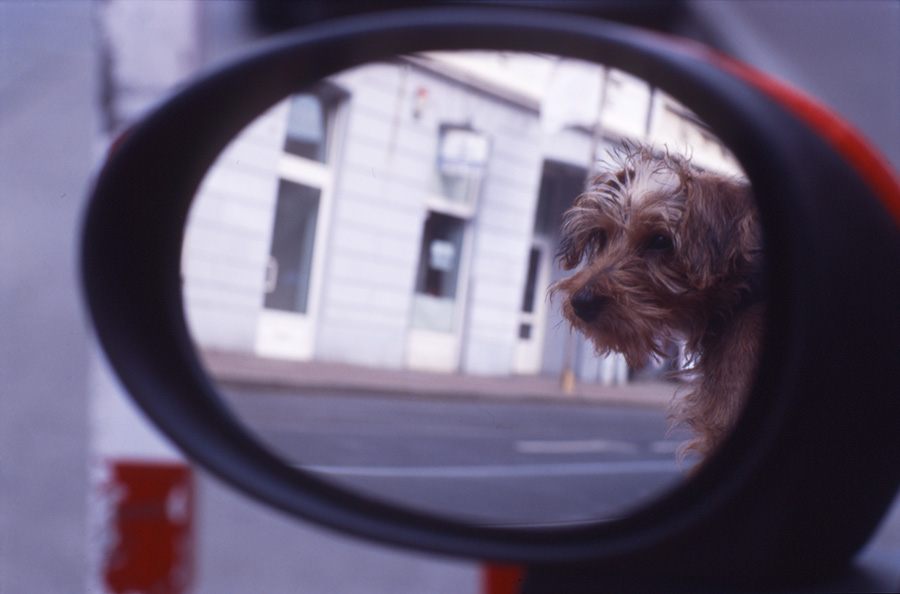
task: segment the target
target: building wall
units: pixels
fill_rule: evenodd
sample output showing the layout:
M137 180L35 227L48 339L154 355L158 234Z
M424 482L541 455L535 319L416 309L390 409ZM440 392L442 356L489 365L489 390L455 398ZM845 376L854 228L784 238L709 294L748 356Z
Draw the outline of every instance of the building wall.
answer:
M335 77L335 82L350 91L337 190L321 326L317 340L317 359L398 368L404 364L422 229L430 202L436 198L435 170L440 125L466 125L487 135L491 142L490 160L470 233L471 269L463 271L457 298L464 301L464 315L456 322L463 337L462 369L475 373L509 373L516 332L516 322L540 169L537 114L406 63L371 66ZM417 98L423 90L432 101L417 110Z
M535 113L500 103L488 106L475 121L477 127L482 127L493 139L491 159L484 185L475 230L470 308L465 335L463 370L474 373L509 373L512 365L534 216L537 201L542 159L538 120Z
M398 66L385 64L369 66L335 77L336 83L348 92L348 99L341 108L346 126L335 135L340 155L336 167L341 172L336 180L333 215L329 228L330 236L319 329L316 338L316 359L395 368L402 367L407 312L410 306L422 216L421 193L414 190L424 184L420 152L428 142L423 133L399 118L404 97L399 95L406 73Z
M463 369L477 373L509 373L541 163L538 121L535 112L473 90L465 85L405 63L372 65L335 76L333 82L348 92L339 110L335 132L337 151L330 221L316 232L327 233L327 252L315 346L315 359L396 368L403 367L423 222L436 193L435 171L438 131L442 124L466 124L490 137L492 154L470 231L472 268L467 271L467 291L458 296L467 306L458 331L465 337ZM273 164L279 160L285 131L286 105L280 104L258 119L225 151L204 182L190 216L183 260L185 294L192 331L206 349L252 351L262 297L278 174ZM416 93L425 88L434 100L422 111L416 111Z

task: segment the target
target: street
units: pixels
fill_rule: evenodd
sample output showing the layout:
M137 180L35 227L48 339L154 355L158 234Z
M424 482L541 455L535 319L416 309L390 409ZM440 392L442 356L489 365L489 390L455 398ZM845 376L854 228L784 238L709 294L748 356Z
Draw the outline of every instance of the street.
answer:
M234 411L263 442L290 463L339 485L415 509L479 524L502 525L556 525L613 519L650 500L679 482L690 462L679 468L674 453L686 435L681 431L667 435L666 408L561 401L532 401L367 394L230 386L227 397Z

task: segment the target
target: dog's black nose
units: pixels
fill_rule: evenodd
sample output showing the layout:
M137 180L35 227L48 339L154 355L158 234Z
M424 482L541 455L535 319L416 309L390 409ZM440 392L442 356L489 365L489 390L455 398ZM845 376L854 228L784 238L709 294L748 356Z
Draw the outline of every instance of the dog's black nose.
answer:
M608 304L608 297L598 295L587 289L581 289L571 297L570 302L574 312L578 317L587 322L594 320L597 316L601 314Z

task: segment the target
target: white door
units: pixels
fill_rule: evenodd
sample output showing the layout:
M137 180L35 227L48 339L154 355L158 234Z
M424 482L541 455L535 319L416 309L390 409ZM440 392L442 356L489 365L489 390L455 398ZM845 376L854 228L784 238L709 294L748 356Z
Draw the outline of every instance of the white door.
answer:
M434 175L434 192L426 201L429 209L424 222L415 289L412 302L412 320L407 334L406 365L412 369L453 373L459 369L466 300L468 288L471 228L490 151L490 141L485 135L464 126L443 125L441 129Z
M412 369L442 372L453 372L459 369L461 346L461 331L467 285L467 259L469 236L467 220L437 212L429 212L424 225L415 291L413 297L411 326L407 334L406 365Z
M297 359L308 359L312 357L322 268L323 243L324 195L327 191L327 184L303 184L282 179L279 185L265 287L264 306L260 314L257 329L256 351L260 356Z
M260 356L296 359L312 359L323 266L332 174L327 158L333 150L328 139L333 135L333 118L337 99L321 91L295 95L291 98L284 151L278 166L280 181L275 202L263 305L257 325L256 351Z

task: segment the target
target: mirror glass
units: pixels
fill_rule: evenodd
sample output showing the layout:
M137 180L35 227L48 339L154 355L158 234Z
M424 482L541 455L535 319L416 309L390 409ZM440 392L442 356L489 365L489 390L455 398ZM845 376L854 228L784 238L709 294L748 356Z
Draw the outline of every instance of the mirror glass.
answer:
M656 207L623 215L621 225L644 225L619 237L597 201L579 217L565 215L591 178L621 164L622 147L642 144L658 157L688 155L695 169L727 176L742 176L734 157L698 117L663 92L620 70L548 55L494 52L434 52L363 65L337 74L278 103L251 123L224 151L201 185L186 226L182 264L185 311L198 351L231 410L257 439L288 463L341 486L401 506L484 526L553 526L612 520L630 513L685 479L701 457L678 450L694 434L690 425L671 423L686 374L694 363L677 328L664 322L677 308L656 296L659 271L675 267L673 253L685 247L673 234L684 209L666 206L660 195L681 192L665 173L629 174ZM655 277L629 276L634 296L611 305L593 280L578 287L558 283L584 272L622 243ZM618 307L617 320L643 316L652 305L657 334L646 357L633 353L642 336L620 338L632 346L598 354L597 344L619 331L596 321ZM587 299L574 297L584 286L594 293Z

